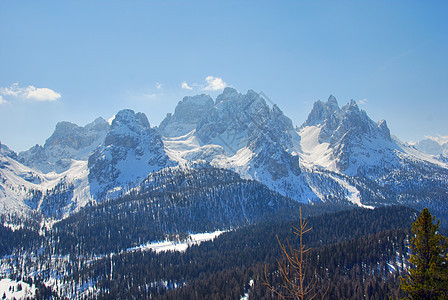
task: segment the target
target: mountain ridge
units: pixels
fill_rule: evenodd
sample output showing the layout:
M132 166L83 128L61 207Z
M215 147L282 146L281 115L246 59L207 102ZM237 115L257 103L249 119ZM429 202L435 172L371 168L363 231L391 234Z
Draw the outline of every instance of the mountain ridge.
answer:
M423 153L393 137L385 121L374 122L353 100L341 107L331 94L327 102L317 101L304 123L295 129L292 122L276 105L269 106L262 95L250 90L245 95L232 88L226 88L215 100L205 94L183 98L176 107L157 127L151 127L145 114L127 110L119 111L110 124L100 117L83 127L69 122L60 122L43 146L36 145L29 150L17 154L5 146L1 146L1 157L2 201L17 202L15 210L37 211L50 218L65 218L89 203L95 203L125 195L141 184L148 175L168 167L186 168L196 163L229 170L244 178L257 181L282 195L302 203L329 202L340 202L365 207L394 204L417 206L427 202L442 211L446 209L445 188L448 178L448 165L436 157ZM419 200L414 197L432 189L438 192L428 192L424 199Z

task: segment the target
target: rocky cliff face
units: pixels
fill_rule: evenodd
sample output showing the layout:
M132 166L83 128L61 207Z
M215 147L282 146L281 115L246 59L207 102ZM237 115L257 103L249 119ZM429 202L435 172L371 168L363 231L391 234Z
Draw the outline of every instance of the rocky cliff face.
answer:
M169 113L165 119L161 123L158 128L162 135L168 137L173 137L182 136L190 132L195 129L197 125L204 117L210 113L210 111L214 105L213 99L208 95L203 94L191 97L184 97L182 101L179 102L175 109L174 114Z
M179 138L167 137L167 148L187 161L197 161L204 160L215 166L235 171L244 177L257 180L280 192L297 200L302 198L293 186L302 185L303 181L298 179L301 173L296 146L300 138L295 131L291 120L275 105L269 107L264 99L257 93L250 89L245 95L232 88L226 88L216 99L213 107L207 109L207 113L202 114L199 119L195 118L196 125L194 133L185 144L183 150ZM177 107L172 119L181 120L178 116L185 115L184 108L185 98Z
M3 156L13 158L11 159L17 160L18 158L18 156L16 152L15 152L5 145L0 143L0 154Z
M377 123L369 118L365 111L359 109L355 101L351 100L351 102L340 108L335 98L331 95L326 103L319 101L315 103L313 108L306 121L301 127L302 128L313 126L320 128L318 139L318 143L328 143L329 148L332 152L332 158L336 163L337 169L348 174L355 175L359 167L377 164L379 159L384 156L385 152L393 156L393 151L398 147L392 139L385 120ZM394 160L392 164L397 163Z
M141 113L135 113L131 110L122 110L116 114L109 131L106 136L102 145L95 150L88 160L90 190L95 199L102 199L120 191L125 190L140 180L144 179L149 173L156 171L173 164L165 153L163 143L160 135L156 130L151 128L149 123L145 114Z
M97 118L95 121L83 127L77 125L69 122L60 122L57 124L54 132L50 138L48 138L44 146L36 145L30 149L19 154L19 161L28 166L39 170L45 173L53 171L61 173L69 169L71 164L71 160L87 160L88 156L103 142L110 125L103 118Z

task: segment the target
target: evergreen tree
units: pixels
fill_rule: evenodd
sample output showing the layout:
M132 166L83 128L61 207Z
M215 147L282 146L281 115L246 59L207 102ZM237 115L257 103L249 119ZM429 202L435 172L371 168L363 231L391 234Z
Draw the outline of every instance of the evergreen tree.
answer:
M434 223L435 219L431 214L427 208L424 208L418 218L412 225L412 231L414 236L411 240L411 244L409 247L411 251L411 256L409 260L411 266L406 277L401 279L401 288L408 293L409 299L447 299L448 291L448 244L447 239L438 232L440 220Z

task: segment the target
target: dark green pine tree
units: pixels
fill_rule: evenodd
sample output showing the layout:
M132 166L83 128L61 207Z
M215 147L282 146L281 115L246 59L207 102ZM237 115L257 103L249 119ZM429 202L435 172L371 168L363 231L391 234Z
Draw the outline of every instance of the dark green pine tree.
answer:
M427 208L424 208L418 218L412 225L412 231L414 236L411 240L411 244L409 247L411 251L411 255L409 261L411 265L407 275L401 279L401 289L408 293L409 299L447 299L448 295L448 245L447 238L438 233L440 219L434 224L435 218L431 214Z

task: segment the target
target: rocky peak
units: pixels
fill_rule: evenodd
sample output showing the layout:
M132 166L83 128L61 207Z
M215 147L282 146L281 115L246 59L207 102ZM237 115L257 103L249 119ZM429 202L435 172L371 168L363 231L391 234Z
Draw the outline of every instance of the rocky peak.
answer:
M52 135L48 138L43 146L37 145L19 154L19 161L28 166L39 170L45 173L52 171L61 172L65 171L70 167L72 159L81 160L86 160L93 150L103 142L106 134L109 129L109 125L103 118L97 118L96 120L82 127L70 122L58 122Z
M111 127L112 132L118 128L123 127L129 127L127 128L132 129L139 130L136 128L141 128L146 129L150 128L149 122L145 114L140 112L136 113L130 109L125 109L118 112L115 116L112 122Z
M48 147L56 145L71 147L71 148L78 149L84 145L79 139L83 134L85 130L77 125L69 122L65 122L60 122L56 124L55 130L51 136L46 140L44 147Z
M150 125L148 119L144 113L136 113L129 109L118 111L112 122L110 130L106 136L104 142L106 146L112 145L121 146L128 148L135 148L139 143L141 139L145 139L150 133Z
M385 120L376 123L372 121L364 110L360 110L355 101L351 100L349 104L345 105L342 109L343 113L343 117L338 128L337 129L332 138L333 142L340 139L343 135L350 131L354 132L355 135L366 137L370 139L385 139L391 141L390 131Z
M84 128L90 131L104 131L108 130L110 126L108 122L103 118L102 117L98 117L92 122L86 125Z
M161 123L159 126L159 130L163 136L172 137L181 136L186 134L197 127L197 125L204 116L208 114L214 105L214 100L208 95L202 94L196 96L188 97L184 97L182 101L179 102L175 109L174 114L168 114L166 118Z
M380 131L386 139L390 141L391 139L390 131L387 125L386 120L382 120L378 123L378 127Z
M248 163L249 168L256 170L262 169L266 171L265 176L263 180L276 181L289 176L296 176L300 175L299 158L288 153L288 149L293 149L293 139L300 139L295 131L291 120L285 116L281 110L275 104L271 109L267 104L264 98L252 90L243 95L230 88L217 97L216 103L208 116L201 121L197 128L196 135L203 144L217 144L222 146L227 156L233 156L241 149L246 147L254 154Z
M338 123L341 118L341 110L336 99L333 95L330 95L327 102L325 103L319 100L314 103L313 108L304 124L303 123L302 127L309 126L316 126L331 127L327 129L335 130L334 126Z
M116 114L111 126L110 130L105 138L104 144L97 148L88 159L89 177L92 196L98 199L106 198L110 196L111 191L118 187L122 188L133 184L141 180L150 173L161 169L172 164L165 152L161 136L155 129L151 128L145 113L136 113L131 110L127 109L121 111Z
M18 157L17 153L12 150L8 147L0 142L0 154L6 157L9 157L17 161Z
M250 138L249 135L255 130L263 130L271 116L270 110L263 98L253 91L250 90L244 95L231 88L226 88L222 94L218 96L215 105L207 116L201 120L197 128L197 135L203 143L208 143L217 137L221 140L231 139L233 145L233 139L237 138L246 141ZM241 142L239 146L244 146Z
M215 104L217 104L224 101L232 99L239 98L242 96L236 89L228 87L226 87L223 91L223 93L217 96Z
M338 110L339 108L338 102L337 102L336 98L332 95L330 95L327 101L327 105L328 107L332 107L334 110Z
M56 126L54 133L46 141L44 147L45 149L49 148L53 146L66 147L78 150L89 146L103 134L108 130L109 125L104 119L100 118L82 128L75 124L68 122L59 122Z
M334 132L338 127L340 123L343 118L343 110L340 109L336 98L331 94L328 99L325 103L319 100L314 103L313 108L309 115L307 119L301 127L312 126L320 126L321 130L318 138L320 143L327 142L330 140Z

